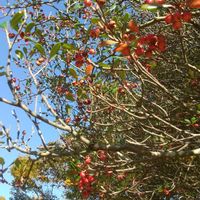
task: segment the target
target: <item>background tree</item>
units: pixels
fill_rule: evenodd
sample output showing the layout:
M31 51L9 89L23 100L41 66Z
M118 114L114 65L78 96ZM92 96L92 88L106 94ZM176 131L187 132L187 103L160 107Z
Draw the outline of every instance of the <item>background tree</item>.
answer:
M2 125L2 138L6 144L1 147L9 150L15 149L28 155L16 160L11 167L11 172L15 179L12 184L24 190L42 190L42 184L54 185L66 187L66 199L96 198L105 199L158 199L174 197L189 199L195 199L199 197L199 174L198 170L200 150L199 146L200 108L199 96L200 92L199 29L199 0L187 1L127 1L97 0L69 1L64 2L60 1L19 1L10 5L0 7L5 16L12 14L9 25L5 23L1 24L7 36L9 52L7 65L2 69L13 96L12 100L0 98L2 102L18 107L25 111L35 127L42 144L35 149L30 146L31 135L27 134L26 130L18 130L16 137L12 137L8 129ZM58 139L50 143L46 142L43 131L40 127L41 121L56 128L59 134ZM13 65L21 72L19 77L15 76ZM12 112L19 126L20 121L16 112Z

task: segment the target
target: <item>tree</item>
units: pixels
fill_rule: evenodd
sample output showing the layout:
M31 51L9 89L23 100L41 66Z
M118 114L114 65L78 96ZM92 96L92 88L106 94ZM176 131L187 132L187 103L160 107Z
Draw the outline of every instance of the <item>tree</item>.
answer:
M38 195L38 192L36 191L34 191L36 195L34 196L28 196L25 192L24 193L22 189L18 188L13 188L11 192L11 193L13 197L12 197L8 200L32 200L30 199L37 200L57 200L57 199L54 195L53 196L51 191L47 191L44 193Z
M127 0L119 1L110 0L82 1L36 0L32 2L26 2L18 0L15 4L0 7L5 16L12 14L9 24L2 22L1 26L5 31L9 48L8 62L1 74L6 76L8 85L13 96L12 100L0 98L1 102L23 109L34 125L42 144L35 149L31 148L29 143L31 136L24 130L18 130L16 137L12 137L7 128L2 124L2 139L5 139L3 148L10 150L15 149L27 155L18 159L11 165L11 172L14 177L13 185L24 190L38 190L42 192L44 184L66 187L66 199L109 199L160 199L173 197L188 199L196 199L200 196L198 188L200 178L198 170L200 150L199 146L200 120L200 75L199 45L200 38L199 9L199 0L183 1L148 1ZM40 125L44 122L60 131L58 139L52 143L47 143ZM19 78L14 73L13 66L22 71ZM13 112L16 122L20 121L16 112Z

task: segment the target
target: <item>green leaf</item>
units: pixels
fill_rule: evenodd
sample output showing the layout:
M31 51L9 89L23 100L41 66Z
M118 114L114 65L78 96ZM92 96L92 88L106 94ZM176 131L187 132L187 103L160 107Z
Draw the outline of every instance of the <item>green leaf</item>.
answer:
M184 122L187 124L191 124L191 121L188 119L184 119Z
M17 57L20 59L22 59L24 56L22 52L23 51L17 50L15 52Z
M17 158L14 163L16 164L14 165L18 168L20 166L21 162L19 158Z
M128 22L130 19L130 14L128 13L127 12L124 16L123 20L126 22Z
M7 22L3 22L0 24L0 28L6 29L7 27Z
M26 56L27 52L27 48L25 47L23 47L23 51L25 54Z
M67 105L66 105L65 109L66 109L67 114L70 114L72 109L71 106Z
M62 45L63 48L67 50L72 50L73 48L73 50L77 49L73 46L75 45L70 44L66 44L66 43Z
M75 101L75 100L72 93L71 92L67 92L66 94L66 98L71 101Z
M96 24L99 22L99 18L92 18L91 21L91 23Z
M24 12L19 12L15 14L14 14L13 18L10 20L10 24L13 29L17 31L18 31L19 27L19 25L22 21L24 14Z
M157 66L157 62L156 61L152 61L149 63L152 69L156 68Z
M80 99L84 99L88 98L87 95L86 91L81 88L78 88L77 93L78 98Z
M0 164L3 165L5 164L5 162L3 158L1 156L0 159Z
M116 86L112 88L111 92L114 94L118 91L118 86Z
M197 109L200 110L200 104L197 104Z
M117 73L122 80L125 80L126 78L126 73L123 69L122 71L118 71Z
M42 38L43 37L42 32L41 30L37 29L36 28L35 33L39 38Z
M109 11L111 11L115 9L116 8L116 4L113 4L109 9Z
M142 10L147 10L153 12L157 11L158 7L158 6L155 5L143 4L141 7Z
M82 95L82 89L80 88L78 88L77 92L77 96L80 98Z
M26 26L25 31L27 34L29 32L30 33L32 29L35 25L35 23L31 22L33 23L30 23Z
M78 78L76 71L72 68L69 69L69 74L76 79Z
M191 120L192 125L193 124L197 122L198 121L196 117L192 117Z
M61 45L61 43L58 43L54 45L51 50L50 54L50 58L52 58L57 54L60 49Z
M41 55L45 55L45 51L43 47L40 43L36 43L34 47L34 49L38 50L38 51Z
M6 74L6 72L0 72L0 76L5 76Z
M104 69L108 70L111 69L111 66L107 64L103 63L98 63L98 65Z

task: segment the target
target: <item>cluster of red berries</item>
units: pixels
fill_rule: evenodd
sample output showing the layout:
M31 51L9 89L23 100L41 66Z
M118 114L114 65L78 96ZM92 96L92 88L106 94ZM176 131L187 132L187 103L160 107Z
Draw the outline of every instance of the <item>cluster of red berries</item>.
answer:
M91 38L98 38L100 34L101 31L100 30L97 26L96 28L92 29L91 29L89 34Z
M84 0L84 2L83 2L86 7L88 7L92 6L92 1L90 0ZM106 0L96 0L97 4L101 7L106 3Z
M90 155L87 155L84 160L84 162L83 164L79 164L79 166L81 169L82 170L79 175L80 177L80 179L78 183L78 187L82 194L83 198L88 198L92 191L92 185L95 181L95 179L94 175L89 174L88 170L87 170L89 165L91 164L92 160ZM107 158L107 155L105 151L101 150L100 149L97 153L98 159L104 162L105 162Z
M107 158L107 153L105 151L101 150L100 150L96 153L98 153L98 157L101 161L105 161Z
M91 49L83 51L84 50L79 50L75 55L74 57L75 61L76 68L77 67L82 67L85 62L87 64L85 70L86 75L91 75L93 68L93 66L88 59L88 54L92 55L96 54L96 51L95 50L91 48Z
M17 79L15 78L11 78L10 83L12 83L16 91L19 91L20 90L20 86L18 82L18 85L16 85Z
M91 158L89 155L85 157L85 159L84 164L81 164L80 167L83 168L86 168L85 170L82 169L82 170L79 175L80 177L80 179L78 183L78 187L82 194L83 198L88 198L92 191L92 184L95 180L94 176L89 174L89 172L87 171L87 166L91 164Z
M78 187L81 192L83 197L86 198L89 196L92 191L92 184L95 180L94 176L90 175L85 171L81 171L79 175L80 175L80 179L78 185Z
M74 60L75 58L75 64L77 67L81 67L84 63L85 61L86 63L86 59L88 55L89 54L85 51L80 51L82 50L78 51L75 55Z
M125 92L124 87L127 87L129 90L134 89L138 87L138 84L136 83L129 82L125 82L122 87L121 85L118 89L118 93L124 94Z
M90 0L84 0L84 2L83 2L86 7L88 7L92 6L92 1Z
M179 13L181 12L175 12L177 13L169 14L165 17L165 20L166 24L172 24L173 29L175 30L179 30L182 26L182 22L190 22L192 18L192 16L191 12L185 12Z
M135 54L138 56L145 55L145 56L150 58L152 55L153 51L157 51L161 52L165 51L166 47L166 41L164 36L162 35L158 35L158 36L154 34L149 34L145 36L140 38L138 41L137 46L135 50Z
M64 93L68 93L67 89L65 87L61 86L57 86L56 88L56 92L60 95L64 94ZM66 95L67 95L68 94L66 94Z
M20 32L19 35L21 38L22 39L24 39L25 36L28 37L32 34L28 33ZM17 35L14 33L9 33L8 36L11 40L12 39ZM25 42L29 41L27 40L29 39L25 38ZM18 41L20 40L19 38Z

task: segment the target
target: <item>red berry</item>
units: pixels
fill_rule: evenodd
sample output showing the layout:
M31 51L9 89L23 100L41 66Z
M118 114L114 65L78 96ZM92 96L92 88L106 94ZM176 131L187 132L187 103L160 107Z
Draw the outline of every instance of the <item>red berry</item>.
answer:
M145 52L145 57L150 58L152 57L152 52L153 51L149 50Z
M81 118L80 120L80 117L76 116L75 118L75 122L80 122Z
M96 1L101 8L106 2L106 0L96 0Z
M90 7L92 4L91 0L84 0L84 4L86 7Z
M137 83L132 83L131 86L131 88L135 88L139 86L138 85Z
M15 83L16 82L16 78L12 78L11 81L11 83Z
M88 53L92 55L93 55L97 52L93 49L89 49Z
M89 175L88 178L88 179L90 183L94 182L95 178L94 177Z
M172 23L173 19L173 15L171 14L170 14L166 16L165 19L166 24L168 24Z
M76 61L75 63L76 67L81 67L82 66L84 62L82 61Z
M144 54L144 49L141 47L137 47L135 51L135 54L138 56L142 56L140 55Z
M146 0L145 3L148 4L154 4L156 2L153 0Z
M71 121L71 118L66 118L65 121L66 125L67 124Z
M165 51L166 47L166 43L165 38L163 35L159 35L157 38L157 44L158 50L162 52Z
M83 176L82 180L84 184L88 184L89 182L88 178L84 177Z
M101 161L105 161L107 157L105 154L101 154L99 157L99 158Z
M75 56L75 60L78 61L83 61L83 55L80 53L76 53Z
M181 14L178 12L177 12L173 15L174 21L180 21L181 17Z
M90 99L86 99L84 102L85 105L90 105L91 104L91 100Z
M122 180L126 177L125 176L124 174L121 174L117 175L117 177L118 180Z
M85 164L87 164L87 165L91 163L91 157L90 156L86 156L85 160Z
M190 12L184 12L181 16L181 17L183 20L183 21L187 22L191 21L192 15Z
M95 28L95 29L90 30L90 37L94 38L98 38L100 33L100 29L99 28Z
M168 189L164 188L163 191L166 196L170 195L170 191Z
M182 23L179 21L175 21L173 24L173 26L174 30L178 30L182 27Z
M24 32L20 32L20 37L23 39L25 35Z
M88 198L89 196L89 192L87 191L83 191L82 195L84 199L85 198Z
M200 125L196 123L192 125L192 126L196 128L200 127Z
M15 34L13 33L9 33L8 36L11 40L12 39L15 37Z
M85 172L83 171L80 172L80 177L83 178L86 176Z
M20 90L20 86L19 85L14 88L18 91Z

